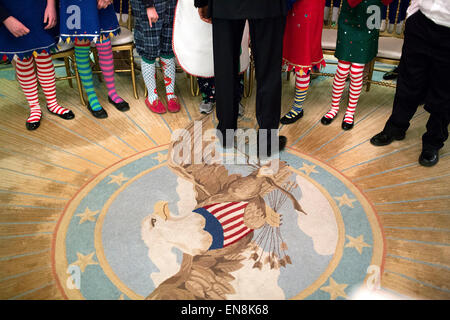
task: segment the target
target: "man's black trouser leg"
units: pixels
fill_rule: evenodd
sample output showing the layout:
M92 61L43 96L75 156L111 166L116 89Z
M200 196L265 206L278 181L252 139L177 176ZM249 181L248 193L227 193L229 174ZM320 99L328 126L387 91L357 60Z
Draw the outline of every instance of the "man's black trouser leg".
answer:
M450 71L450 29L436 24L427 18L419 11L407 19L405 27L405 37L399 69L399 73L392 114L385 125L384 131L391 135L400 135L406 132L409 127L411 120L420 104L425 103L430 116L427 126L427 131L423 137L423 149L440 149L448 136L448 123L450 108L450 95L448 75Z
M213 36L214 64L216 92L216 112L218 120L218 124L217 129L225 135L225 129L237 129L237 123L239 107L239 67L241 44L245 24L245 20L213 19Z
M275 17L277 18L255 19L249 19L250 35L255 63L257 88L256 93L256 117L260 129L278 129L281 110L281 73L283 38L285 23L285 17ZM239 61L243 31L245 26L245 20L235 20L213 19L213 31L214 61L216 85L216 111L219 122L217 129L224 134L226 129L236 129L240 99L239 92Z
M255 62L255 73L257 86L256 97L256 118L260 129L278 129L281 111L281 93L282 87L281 72L283 44L283 39L286 17L282 16L273 18L249 20L250 36Z

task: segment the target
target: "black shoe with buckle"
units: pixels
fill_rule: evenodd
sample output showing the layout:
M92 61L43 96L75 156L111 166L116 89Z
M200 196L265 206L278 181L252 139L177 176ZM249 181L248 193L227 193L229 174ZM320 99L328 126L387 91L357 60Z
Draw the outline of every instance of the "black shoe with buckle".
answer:
M324 125L328 125L331 124L334 119L335 118L328 118L325 116L324 115L321 119L321 123Z
M98 110L92 110L92 109L89 103L87 107L88 109L94 117L102 119L105 118L109 117L108 116L107 112L102 108Z
M39 129L40 124L40 120L36 122L26 122L26 126L27 130L28 130L32 131L37 129L38 127Z
M370 141L372 145L379 146L384 146L388 145L394 141L395 140L402 140L405 138L405 134L392 135L383 131L379 133L372 137Z
M433 166L438 163L439 159L439 150L433 149L425 149L421 152L418 162L419 160L420 165L427 167L429 167Z
M129 105L126 101L118 102L114 102L108 95L108 101L113 105L120 111L124 112L129 110L130 109Z
M354 124L353 120L351 123L350 123L343 121L342 124L342 129L348 131L346 130L351 130L353 128Z
M387 72L383 75L383 79L386 80L393 80L397 78L398 76L398 67L397 67L391 71Z
M281 118L280 123L283 124L291 124L295 122L299 119L303 117L304 113L303 108L300 112L296 112L290 111L284 116Z
M68 120L74 119L75 117L74 113L70 110L67 112L63 114L58 114L51 111L48 107L47 105L47 107L48 111L53 114L63 119Z

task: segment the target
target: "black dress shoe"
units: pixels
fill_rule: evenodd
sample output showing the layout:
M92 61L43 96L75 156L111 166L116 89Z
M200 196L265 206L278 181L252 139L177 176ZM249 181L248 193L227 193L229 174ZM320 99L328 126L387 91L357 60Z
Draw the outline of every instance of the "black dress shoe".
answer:
M89 103L87 107L88 109L94 117L99 118L107 118L108 116L107 112L102 108L98 110L94 111L91 107Z
M426 149L428 150L423 150L419 158L419 162L422 166L429 167L433 166L438 163L439 159L439 150Z
M323 116L321 120L321 123L325 125L327 125L331 124L331 122L335 119L333 118L328 118L324 116Z
M284 150L287 144L287 138L284 136L279 136L278 139L279 139L278 144L278 149L272 150L272 147L270 146L266 146L267 150L262 154L260 154L260 147L259 140L258 138L257 151L258 157L265 157L265 156L269 157L273 154L276 154ZM267 154L267 155L265 154L266 152Z
M119 103L114 102L108 95L108 101L113 105L120 111L124 112L129 110L130 109L129 105L126 101L118 102Z
M68 110L70 111L64 114L58 114L51 111L48 107L47 105L47 107L48 111L55 115L56 115L61 118L66 120L70 120L74 118L75 118L75 117L74 113L70 110Z
M393 135L387 134L387 133L383 131L372 137L370 141L372 145L379 146L384 146L388 145L394 141L395 140L402 140L405 138L405 134Z
M281 117L280 123L285 124L291 124L295 122L299 119L303 117L304 113L303 109L296 115L294 115L291 111L288 113L282 118ZM290 115L290 117L287 117L287 115Z
M39 121L30 123L28 122L26 122L26 128L31 131L36 130L40 125L40 119Z
M398 76L398 67L397 67L391 71L388 72L383 75L383 79L386 80L393 80L397 78Z
M354 122L350 123L348 123L344 121L342 123L342 129L348 131L346 130L351 130L353 128L354 124Z

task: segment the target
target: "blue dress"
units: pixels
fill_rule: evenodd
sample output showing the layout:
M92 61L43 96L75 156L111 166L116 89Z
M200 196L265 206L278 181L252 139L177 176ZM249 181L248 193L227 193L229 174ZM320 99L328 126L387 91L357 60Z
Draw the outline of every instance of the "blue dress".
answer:
M97 0L61 0L60 13L60 36L63 41L71 41L75 39L84 40L97 41L101 35L107 36L111 35L116 35L120 32L120 28L113 4L104 9L97 9Z
M28 58L35 52L39 54L44 51L49 52L53 50L56 46L58 36L56 26L48 31L43 28L47 25L43 23L45 10L47 4L47 0L22 0L18 1L4 0L0 0L0 5L4 7L10 14L24 24L30 31L27 35L17 38L6 28L4 24L0 24L0 59L5 59L12 60L16 54L19 59Z

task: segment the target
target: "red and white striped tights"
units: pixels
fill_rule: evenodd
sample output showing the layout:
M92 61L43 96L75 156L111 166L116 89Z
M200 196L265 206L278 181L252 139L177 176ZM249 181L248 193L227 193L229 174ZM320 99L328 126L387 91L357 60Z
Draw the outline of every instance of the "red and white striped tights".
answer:
M334 78L333 84L332 103L331 109L324 116L329 119L333 119L337 114L339 110L339 106L345 86L345 81L350 73L349 103L344 118L344 122L349 123L353 123L355 110L362 90L363 82L363 78L364 64L354 63L339 60L338 64L338 68Z
M55 71L51 56L47 53L42 53L33 58L16 59L16 72L18 81L25 95L30 107L30 115L26 122L32 123L40 121L41 117L41 111L38 96L38 80L46 98L48 108L50 112L60 115L68 113L69 110L60 106L56 99ZM36 64L37 74L35 71L34 61Z

